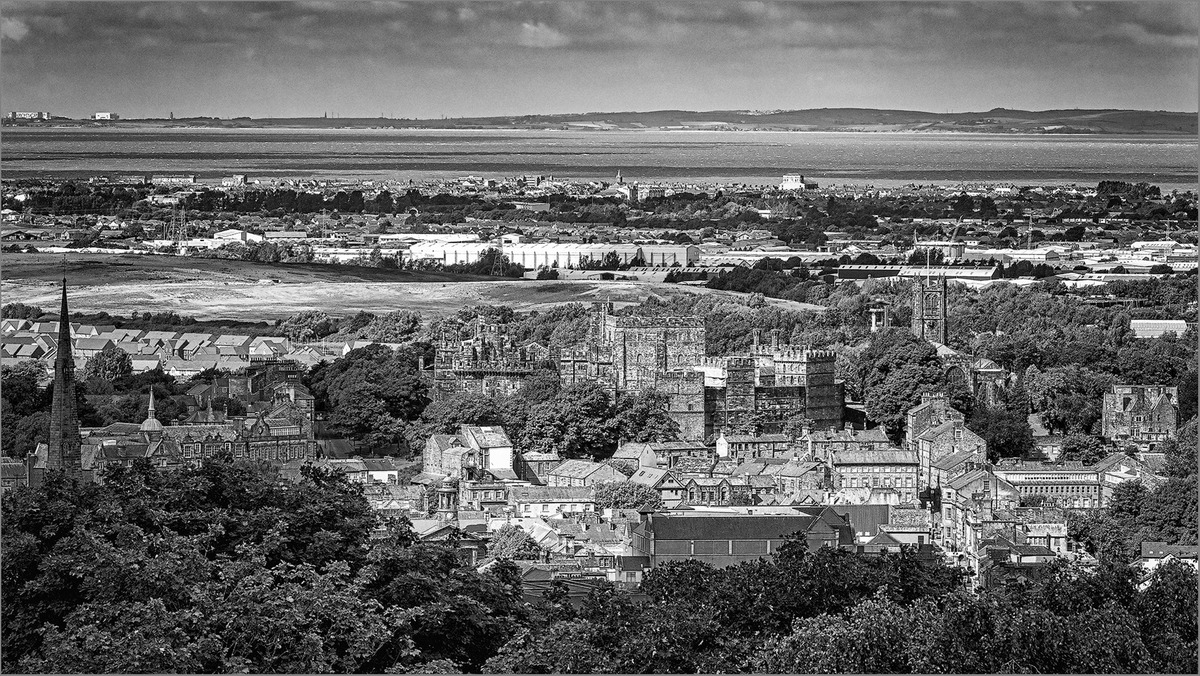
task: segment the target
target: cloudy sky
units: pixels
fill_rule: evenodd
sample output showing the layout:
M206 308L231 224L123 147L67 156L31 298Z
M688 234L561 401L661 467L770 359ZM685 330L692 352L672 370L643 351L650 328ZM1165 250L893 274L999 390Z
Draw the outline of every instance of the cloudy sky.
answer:
M327 111L349 116L425 117L673 109L701 110L866 107L943 111L1073 108L1127 108L1196 111L1198 94L1198 2L1179 2L599 2L12 2L0 0L0 88L4 110L45 110L74 117L110 109L126 117L205 116L318 116Z

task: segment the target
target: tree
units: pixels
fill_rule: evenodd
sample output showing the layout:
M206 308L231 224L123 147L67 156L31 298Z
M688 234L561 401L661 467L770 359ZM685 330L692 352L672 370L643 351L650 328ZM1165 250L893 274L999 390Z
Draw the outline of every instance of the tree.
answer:
M664 505L658 491L648 486L626 481L624 482L602 483L597 486L594 501L597 507L609 509L632 509L639 510L650 509L654 510L661 509Z
M1025 416L1002 408L986 407L978 407L969 420L968 427L982 437L987 443L989 455L993 461L1002 457L1028 457L1034 449L1032 433Z
M110 343L88 360L85 369L85 379L95 378L106 381L112 382L132 374L132 360L129 354Z
M361 339L387 343L400 343L410 340L419 333L422 326L422 319L419 313L406 310L398 310L371 319L367 324L356 330L357 337Z
M394 350L378 343L351 351L332 363L320 362L307 374L306 380L319 408L329 412L329 422L333 430L370 447L390 446L398 441L407 424L417 420L427 405L426 386L417 372L417 354L409 348Z
M518 526L507 524L495 532L488 546L488 555L495 558L537 561L541 559L544 553L540 546L523 529Z
M1106 451L1102 441L1091 435L1076 433L1064 437L1061 444L1061 460L1079 461L1086 465L1092 465L1106 457Z
M552 400L531 407L528 421L521 435L521 447L526 450L540 452L558 452L563 458L576 458L589 457L598 459L610 456L616 449L616 440L612 433L613 404L606 390L596 383L587 382L568 385Z
M631 395L621 395L617 398L615 414L610 422L619 441L652 442L678 441L681 433L679 426L670 416L667 411L669 401L667 395L654 391L650 391Z
M313 341L335 333L337 329L337 321L324 312L313 310L308 310L289 317L280 324L278 328L281 334L297 341Z
M939 391L945 383L936 351L930 344L901 329L887 329L871 335L871 341L858 360L859 377L863 385L864 399L868 416L885 427L889 435L895 438L902 433L907 410L920 403L922 394Z
M0 308L0 318L9 319L38 319L46 314L41 307L37 306L27 305L18 302L5 304Z
M431 402L425 407L418 420L407 426L405 435L409 448L422 449L430 436L436 434L456 434L462 425L479 426L506 425L506 421L502 411L494 398L470 393L459 393Z

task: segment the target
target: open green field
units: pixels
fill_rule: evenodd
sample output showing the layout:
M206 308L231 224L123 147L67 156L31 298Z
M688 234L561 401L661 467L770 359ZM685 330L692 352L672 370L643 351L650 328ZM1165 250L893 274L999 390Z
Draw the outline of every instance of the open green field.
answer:
M275 320L306 310L321 310L339 317L362 310L379 313L403 309L417 311L429 318L448 315L475 305L506 305L520 311L545 309L563 303L609 300L619 307L640 302L653 295L666 298L681 294L713 294L739 297L743 294L670 284L633 281L533 281L321 265L270 265L237 261L178 257L101 254L71 255L65 267L74 311L91 313L104 311L114 315L171 311L200 319ZM17 302L39 306L52 313L57 308L63 270L61 254L6 254L0 264L0 298L4 303ZM822 311L820 306L768 298L770 304L797 310Z

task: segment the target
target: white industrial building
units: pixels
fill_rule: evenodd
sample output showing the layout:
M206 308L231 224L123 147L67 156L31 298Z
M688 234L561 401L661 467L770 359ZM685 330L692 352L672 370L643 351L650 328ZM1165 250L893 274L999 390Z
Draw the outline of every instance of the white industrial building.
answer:
M510 262L531 270L543 267L577 267L585 260L600 262L611 253L615 253L622 264L627 265L640 256L648 267L658 266L669 267L676 264L683 266L693 265L699 261L700 251L695 245L553 243L518 243L503 245L503 252ZM496 243L470 242L419 242L410 247L408 257L414 260L434 260L448 266L460 263L469 264L476 262L488 249L501 247Z

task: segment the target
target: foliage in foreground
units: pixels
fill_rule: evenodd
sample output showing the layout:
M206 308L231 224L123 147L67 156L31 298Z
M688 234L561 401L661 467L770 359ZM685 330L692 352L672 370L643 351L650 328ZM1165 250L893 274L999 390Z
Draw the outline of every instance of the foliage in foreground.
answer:
M503 558L483 573L461 562L453 543L418 543L406 522L380 525L358 488L339 475L309 469L299 484L283 485L257 467L217 459L198 469L161 474L146 464L107 472L104 486L71 484L55 476L41 489L14 489L3 498L3 669L30 672L211 672L316 673L493 672L995 672L999 671L1184 672L1196 661L1197 574L1178 564L1161 567L1141 588L1132 568L1110 563L1091 573L1061 565L1043 583L974 595L964 591L959 572L905 550L875 558L788 542L773 561L760 560L721 570L693 561L665 564L649 574L637 596L604 586L574 606L558 586L531 604L524 599L517 567ZM527 536L514 530L503 544L513 558L537 554Z

